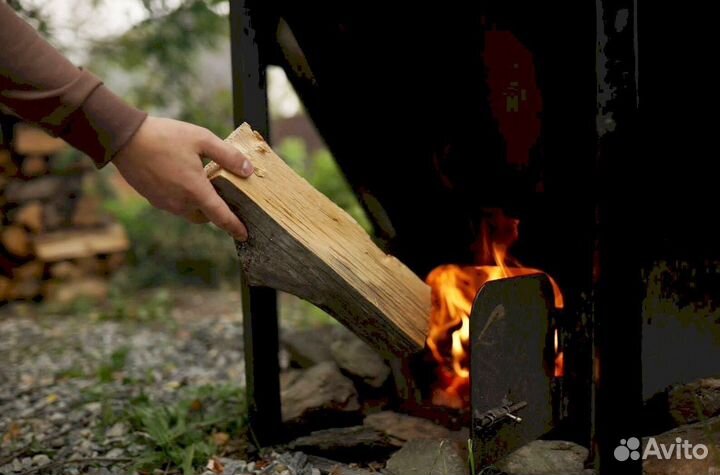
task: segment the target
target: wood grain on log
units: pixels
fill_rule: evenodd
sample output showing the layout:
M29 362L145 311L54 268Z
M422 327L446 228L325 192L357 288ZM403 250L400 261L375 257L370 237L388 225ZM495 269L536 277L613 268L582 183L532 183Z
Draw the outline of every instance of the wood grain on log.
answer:
M430 310L430 288L397 259L382 252L359 225L346 213L305 181L284 163L249 125L243 124L226 139L252 161L255 167L254 175L246 179L240 178L212 163L207 166L208 175L221 195L248 226L250 236L248 241L238 245L239 256L251 285L270 287L296 295L324 309L382 353L402 354L419 350L424 346Z
M46 262L52 262L70 259L93 256L97 254L113 253L127 250L129 246L128 238L123 227L117 223L100 229L64 231L60 231L37 236L34 240L36 254L38 258Z

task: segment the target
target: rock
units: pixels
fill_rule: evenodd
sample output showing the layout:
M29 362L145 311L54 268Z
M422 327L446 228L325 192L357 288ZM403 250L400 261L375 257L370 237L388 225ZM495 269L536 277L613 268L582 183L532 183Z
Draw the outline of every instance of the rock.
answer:
M668 447L676 443L677 437L694 445L703 444L708 448L708 456L701 460L672 457L667 459L660 459L651 455L643 461L643 475L677 475L720 474L720 415L706 421L683 426L653 437L658 445L662 444ZM644 438L642 447L645 449L651 438Z
M368 415L362 424L387 434L399 447L409 440L428 439L439 439L448 438L450 434L449 430L426 419L419 418L389 411L384 411L379 413Z
M584 473L584 463L588 456L588 449L572 442L536 440L518 449L496 463L497 468L509 475L578 475Z
M669 412L677 426L689 424L720 415L720 379L716 378L704 378L685 385L680 385L672 386L668 391Z
M282 371L279 376L281 391L287 388L297 381L303 374L303 370L293 369L287 369L289 370Z
M385 475L465 475L468 471L468 466L466 458L455 444L448 439L425 439L408 441L403 448L398 451L388 460L385 471Z
M316 328L288 333L281 336L282 343L289 353L290 360L298 366L304 368L308 368L320 363L333 360L330 347L335 338L334 333L334 325L324 325Z
M357 392L352 382L341 374L336 364L332 362L323 362L309 369L291 385L281 393L283 422L296 422L321 413L328 416L341 413L355 412L360 409Z
M315 467L314 470L318 470L318 473L323 475L327 474L334 475L372 475L378 473L374 471L373 472L363 469L357 468L338 462L321 457L310 455L308 459L311 465ZM312 475L316 475L314 471Z
M335 428L313 432L309 435L298 438L289 444L289 448L311 454L326 457L345 462L357 462L372 461L385 458L397 448L384 433L367 426L354 426L343 428Z
M23 471L25 466L24 465L18 458L15 458L12 462L12 470L16 472L18 472Z
M368 345L353 335L352 336L334 341L330 347L331 354L338 366L352 375L359 377L364 382L370 386L376 388L380 388L387 379L391 372L390 368L378 354Z
M32 459L32 464L35 466L42 466L47 465L51 461L49 457L47 455L43 454L37 454L39 455L35 455Z
M107 458L119 458L123 456L124 452L125 451L121 448L115 448L111 450L104 456Z
M121 422L116 422L111 428L106 431L106 438L119 438L123 437L127 434L128 430L127 426Z

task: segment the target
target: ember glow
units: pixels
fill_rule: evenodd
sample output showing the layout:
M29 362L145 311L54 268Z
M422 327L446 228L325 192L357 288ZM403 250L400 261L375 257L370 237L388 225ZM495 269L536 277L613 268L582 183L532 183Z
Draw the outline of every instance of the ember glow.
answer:
M484 222L476 248L477 260L484 265L472 266L445 265L435 268L425 280L432 289L432 304L427 345L439 367L437 384L433 392L433 404L461 409L469 404L469 375L470 313L474 299L481 287L487 282L500 279L544 272L523 266L508 254L508 250L517 239L519 221L505 216L501 210L492 210L490 217ZM558 352L556 331L555 336L555 376L561 377L563 373L563 352ZM552 284L556 309L564 306L562 293L553 279L548 276Z

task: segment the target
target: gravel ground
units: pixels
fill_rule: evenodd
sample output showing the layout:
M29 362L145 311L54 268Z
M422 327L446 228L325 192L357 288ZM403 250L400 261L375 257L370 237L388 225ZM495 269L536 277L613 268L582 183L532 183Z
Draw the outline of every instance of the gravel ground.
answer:
M150 292L137 298L140 303L128 314L134 318L103 318L103 312L91 308L83 315L57 315L40 305L19 305L0 307L0 462L0 474L121 474L132 473L133 462L147 450L128 424L118 417L131 400L140 398L171 405L192 389L204 386L233 385L239 387L245 384L242 348L242 328L239 296L234 292L183 289L160 295Z

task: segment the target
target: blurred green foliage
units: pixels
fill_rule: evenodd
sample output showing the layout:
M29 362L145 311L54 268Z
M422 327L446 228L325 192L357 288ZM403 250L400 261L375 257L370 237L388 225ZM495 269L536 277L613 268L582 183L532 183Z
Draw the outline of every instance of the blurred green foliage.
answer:
M229 43L229 22L224 10L228 0L136 0L144 9L147 17L120 36L95 41L90 50L88 66L139 108L204 126L220 136L226 136L232 129L232 92L226 85L210 80L212 68L203 69L203 64L214 56L222 56ZM205 285L215 286L226 281L237 282L238 270L233 241L223 232L211 226L192 225L176 217L150 207L143 199L117 199L106 182L97 193L104 198L106 207L127 229L132 245L128 258L129 267L115 279L116 286L131 292L135 289L176 284ZM370 230L370 224L352 191L327 149L310 151L301 137L288 137L274 147L280 156L315 187L347 211L365 230ZM30 7L32 2L12 0L11 4L52 37L52 24L40 9ZM118 296L112 314L138 313L124 305L123 296ZM108 0L87 0L97 7ZM107 178L115 169L109 167L102 175Z
M344 178L339 168L327 149L320 149L310 154L303 139L299 137L287 137L274 149L288 164L293 169L317 189L350 214L366 231L370 231L371 225L350 186Z
M227 135L232 129L232 110L231 91L226 88L219 87L203 75L204 71L198 65L203 56L227 43L229 32L228 17L217 12L218 5L225 4L225 0L183 0L176 8L168 8L165 1L141 0L149 17L118 38L111 38L93 45L91 56L91 69L115 76L126 76L125 81L131 83L124 96L138 107L145 110L162 111L178 119L202 125L221 136Z
M129 290L162 285L183 284L215 286L223 282L237 280L238 267L233 240L224 232L209 225L194 225L165 212L153 208L143 200L119 200L107 199L106 208L125 225L132 245L128 255L128 267L123 274L117 275L115 284Z
M147 434L141 441L147 450L135 461L136 468L144 470L180 468L184 475L193 475L205 465L210 457L219 452L211 434L222 432L233 438L244 437L247 422L243 388L231 385L213 385L189 389L178 402L171 404L143 399L133 402L124 415L136 433Z

